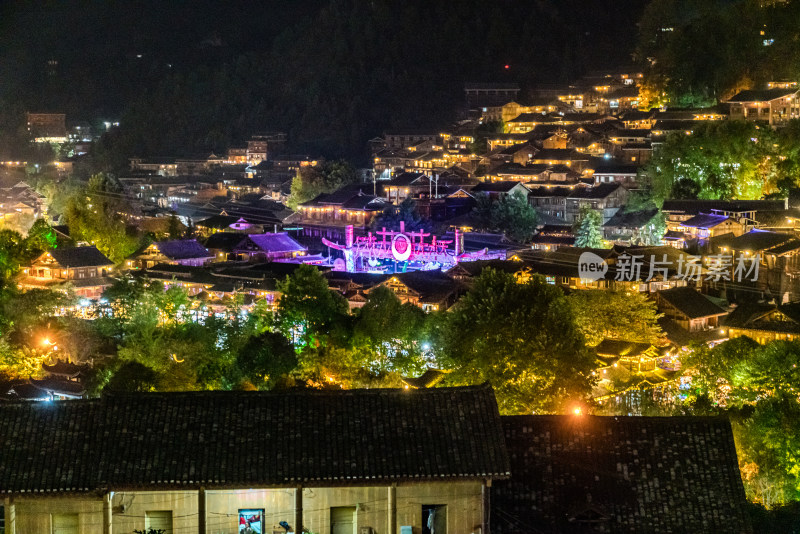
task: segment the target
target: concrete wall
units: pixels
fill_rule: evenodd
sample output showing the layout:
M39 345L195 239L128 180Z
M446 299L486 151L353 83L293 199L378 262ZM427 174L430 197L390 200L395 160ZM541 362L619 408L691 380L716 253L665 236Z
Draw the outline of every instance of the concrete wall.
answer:
M423 505L445 505L447 512L447 534L479 533L483 515L480 482L430 482L399 484L396 490L397 534L400 526L412 525L414 534L421 534ZM314 534L330 534L331 507L356 507L356 526L354 534L360 534L360 527L371 527L373 534L388 534L388 486L370 487L308 488L303 489L304 527ZM206 490L206 534L233 534L238 532L238 513L240 509L264 509L264 532L283 531L278 522L285 521L294 528L294 489L290 488L248 490ZM199 507L198 491L131 492L114 492L112 500L112 531L116 534L131 534L134 529L144 529L147 511L172 510L174 534L199 533ZM14 499L16 519L16 534L51 534L53 513L78 513L81 534L103 534L103 496L94 494L63 497L35 497L19 496Z

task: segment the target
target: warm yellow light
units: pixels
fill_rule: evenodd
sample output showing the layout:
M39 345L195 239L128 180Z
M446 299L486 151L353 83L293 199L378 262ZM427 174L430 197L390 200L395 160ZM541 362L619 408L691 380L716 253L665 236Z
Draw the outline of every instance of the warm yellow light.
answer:
M582 415L582 411L581 407L575 407L573 410L573 414L576 416L580 416Z

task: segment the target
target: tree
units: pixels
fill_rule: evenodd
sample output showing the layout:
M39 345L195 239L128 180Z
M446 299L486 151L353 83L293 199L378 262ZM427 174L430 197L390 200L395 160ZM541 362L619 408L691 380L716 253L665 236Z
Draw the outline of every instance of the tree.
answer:
M601 213L587 206L582 206L577 220L573 227L573 231L575 235L575 247L598 248L604 248L604 243L602 229L603 220Z
M652 188L653 194L657 199L672 198L690 198L713 199L723 198L756 199L776 189L776 163L781 161L776 135L770 130L752 122L738 121L711 122L698 123L690 135L680 132L670 134L663 145L643 170L643 176Z
M243 378L251 383L258 389L272 389L297 368L298 360L294 349L289 341L282 334L274 332L264 332L259 335L251 338L238 354L236 358L236 366Z
M354 347L367 351L364 366L378 372L392 371L408 375L422 372L425 366L422 356L426 336L425 331L427 315L418 307L410 303L402 304L393 291L383 286L378 286L369 292L367 303L359 309L354 326Z
M767 397L759 401L755 406L732 412L733 428L740 468L748 497L753 501L763 504L768 509L794 501L800 501L800 427L797 423L800 418L800 405L796 396L781 395L774 397Z
M525 195L517 193L494 200L487 197L479 197L474 213L480 222L482 228L488 231L504 233L508 237L520 243L529 241L538 223L538 215L535 209L529 204Z
M606 338L654 344L662 338L663 334L657 322L662 315L658 313L655 302L641 293L631 293L597 290L586 290L571 293L567 298L572 308L577 326L590 346L596 345Z
M322 166L306 167L300 167L291 185L291 194L287 203L290 208L297 210L298 205L310 200L323 193L333 192L347 185L357 183L358 177L354 168L347 162L343 160L325 162Z
M372 221L370 226L374 230L378 230L382 228L394 229L398 229L402 221L407 231L417 231L423 229L429 229L429 223L418 213L416 201L411 198L406 198L399 206L389 205L376 217Z
M331 291L326 278L313 265L301 265L282 282L278 282L278 290L282 293L278 302L275 324L279 331L292 341L298 349L309 346L314 347L337 333L336 328L346 321L349 307L346 300L340 295Z
M454 384L475 384L489 381L496 390L501 412L508 414L555 412L566 410L571 403L585 397L591 389L594 360L586 349L570 305L560 289L547 283L541 276L535 276L520 284L513 275L485 268L476 279L472 288L453 308L439 317L436 327L434 348L441 366L452 371L447 380Z
M66 219L73 239L91 242L111 260L117 263L121 262L136 250L140 244L140 237L135 229L129 227L121 214L130 209L122 194L122 185L113 175L101 173L92 176L85 189L78 190L68 201L65 212Z
M46 220L40 218L36 220L28 231L28 234L25 240L25 246L28 252L29 257L34 257L46 251L56 248L57 244L57 238L55 230L49 224Z
M141 393L154 391L158 383L159 375L156 371L147 366L135 361L125 361L115 369L102 390L117 393L122 392L129 393L134 392Z

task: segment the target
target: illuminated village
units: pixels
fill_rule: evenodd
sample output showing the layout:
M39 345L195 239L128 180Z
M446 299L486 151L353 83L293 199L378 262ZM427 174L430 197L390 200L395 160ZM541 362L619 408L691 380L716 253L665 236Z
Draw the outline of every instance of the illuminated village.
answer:
M663 0L506 2L501 4L312 0L255 4L202 2L190 9L170 1L86 6L67 0L63 4L19 3L0 8L0 534L270 534L800 533L800 290L800 0L706 2Z

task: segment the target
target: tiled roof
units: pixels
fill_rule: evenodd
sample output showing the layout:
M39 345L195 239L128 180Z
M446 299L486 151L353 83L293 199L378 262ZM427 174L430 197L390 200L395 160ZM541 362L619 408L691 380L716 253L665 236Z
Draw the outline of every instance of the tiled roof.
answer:
M641 355L649 349L652 345L645 343L639 343L613 339L603 339L594 349L597 354L602 355L610 355L620 357L632 357Z
M794 239L793 235L757 230L751 230L750 232L733 238L728 241L729 246L735 250L762 251L770 249Z
M426 303L437 303L445 300L452 295L460 291L462 287L460 283L449 276L439 271L414 271L410 272L393 274L393 277L398 279L402 283L417 293L421 302Z
M522 113L516 117L507 122L512 123L546 123L557 122L561 120L558 118L540 113Z
M0 493L79 491L111 489L186 487L251 487L307 483L324 484L435 479L439 480L507 476L509 469L499 415L492 388L483 386L413 390L391 389L332 391L146 393L92 400L45 403L12 402L0 405Z
M203 258L213 257L213 255L195 239L188 239L184 240L176 240L156 242L154 244L161 254L172 260Z
M689 287L678 287L670 289L664 290L658 293L659 298L664 300L690 319L694 319L706 317L725 315L726 311L712 302L707 298L694 289Z
M738 304L730 314L725 318L724 325L728 327L784 333L800 334L800 303L791 303L778 306L770 304L751 302L744 302ZM775 312L779 312L778 317L774 317ZM781 317L782 313L787 317Z
M215 215L197 222L197 226L203 226L201 227L222 229L227 228L238 221L247 222L240 218L241 217L226 215Z
M651 209L632 212L623 212L623 210L619 210L610 220L603 225L609 227L640 228L652 221L658 213L658 209L655 208Z
M217 232L209 237L205 243L205 247L208 249L220 249L228 251L231 251L246 238L246 234L242 233L228 232Z
M691 200L669 199L664 201L662 207L662 211L696 215L702 212L708 213L714 211L723 211L738 212L768 210L784 210L786 207L786 201L782 199L778 200L737 200L733 201L719 200Z
M745 90L738 93L729 99L727 102L739 103L742 102L767 102L781 98L793 96L798 92L798 88L774 88L776 89L756 90Z
M685 221L681 222L681 226L687 227L707 229L717 226L729 220L729 217L722 215L701 213Z
M50 255L63 267L70 268L74 268L100 266L113 265L113 263L94 246L67 248L60 247L50 251Z
M274 253L297 252L308 250L303 246L292 238L285 232L281 233L250 234L235 248L240 249L250 249L253 245L259 249L267 253Z
M512 416L502 418L512 471L511 479L493 483L491 499L491 529L494 534L527 534L539 532L600 532L617 533L648 532L707 532L739 534L752 532L746 513L746 503L730 423L723 418L681 417Z
M503 181L483 182L476 185L472 190L472 192L490 192L507 193L521 184L521 182L512 180L507 180ZM522 186L524 191L525 187L526 186Z
M615 192L622 187L619 183L613 182L611 183L603 183L585 188L578 188L572 191L568 198L599 199L604 199Z

